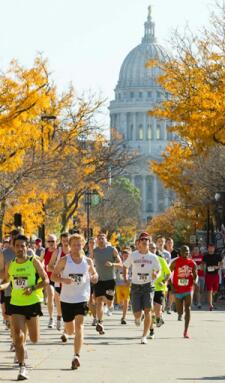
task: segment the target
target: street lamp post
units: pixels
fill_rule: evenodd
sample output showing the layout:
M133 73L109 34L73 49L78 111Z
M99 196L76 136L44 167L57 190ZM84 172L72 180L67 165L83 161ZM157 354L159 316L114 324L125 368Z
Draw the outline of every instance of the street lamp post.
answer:
M91 192L93 191L87 190L85 192L85 203L87 219L87 240L88 242L91 236L90 229L90 215L91 199L93 193Z

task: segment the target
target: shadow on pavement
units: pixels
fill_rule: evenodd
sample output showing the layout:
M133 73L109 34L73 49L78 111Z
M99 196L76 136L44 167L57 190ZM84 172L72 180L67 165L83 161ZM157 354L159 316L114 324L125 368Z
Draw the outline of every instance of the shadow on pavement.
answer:
M190 381L220 381L218 380L224 381L225 379L225 375L219 376L213 376L198 378L177 378L177 380Z

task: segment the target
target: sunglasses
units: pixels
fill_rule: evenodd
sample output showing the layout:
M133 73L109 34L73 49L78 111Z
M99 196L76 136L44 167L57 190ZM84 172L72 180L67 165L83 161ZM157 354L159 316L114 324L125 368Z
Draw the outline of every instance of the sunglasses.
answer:
M141 238L140 241L149 241L149 239L147 238Z
M55 241L53 240L49 240L46 242L51 243L55 243Z

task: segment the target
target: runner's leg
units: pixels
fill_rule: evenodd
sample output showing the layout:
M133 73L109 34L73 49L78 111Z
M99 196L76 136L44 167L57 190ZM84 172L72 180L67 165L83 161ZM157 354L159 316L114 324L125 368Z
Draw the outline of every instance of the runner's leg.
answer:
M75 331L74 348L74 355L80 356L81 346L82 348L83 342L83 336L84 320L84 316L82 315L77 315L75 318Z
M11 314L11 325L13 326L14 332L14 338L16 353L17 359L19 364L24 364L24 360L25 352L24 348L25 344L26 321L26 320L25 316L17 314L13 314L12 316Z

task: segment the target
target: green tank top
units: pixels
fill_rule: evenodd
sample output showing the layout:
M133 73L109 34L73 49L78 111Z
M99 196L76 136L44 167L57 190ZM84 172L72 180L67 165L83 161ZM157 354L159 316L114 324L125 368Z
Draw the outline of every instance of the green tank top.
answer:
M21 264L16 262L16 258L10 263L8 271L11 285L12 289L11 295L11 299L10 304L18 306L26 306L34 304L43 301L43 296L42 289L38 289L32 292L30 296L22 294L24 293L23 287L31 287L37 284L40 280L33 263L34 256L27 258L27 261Z

